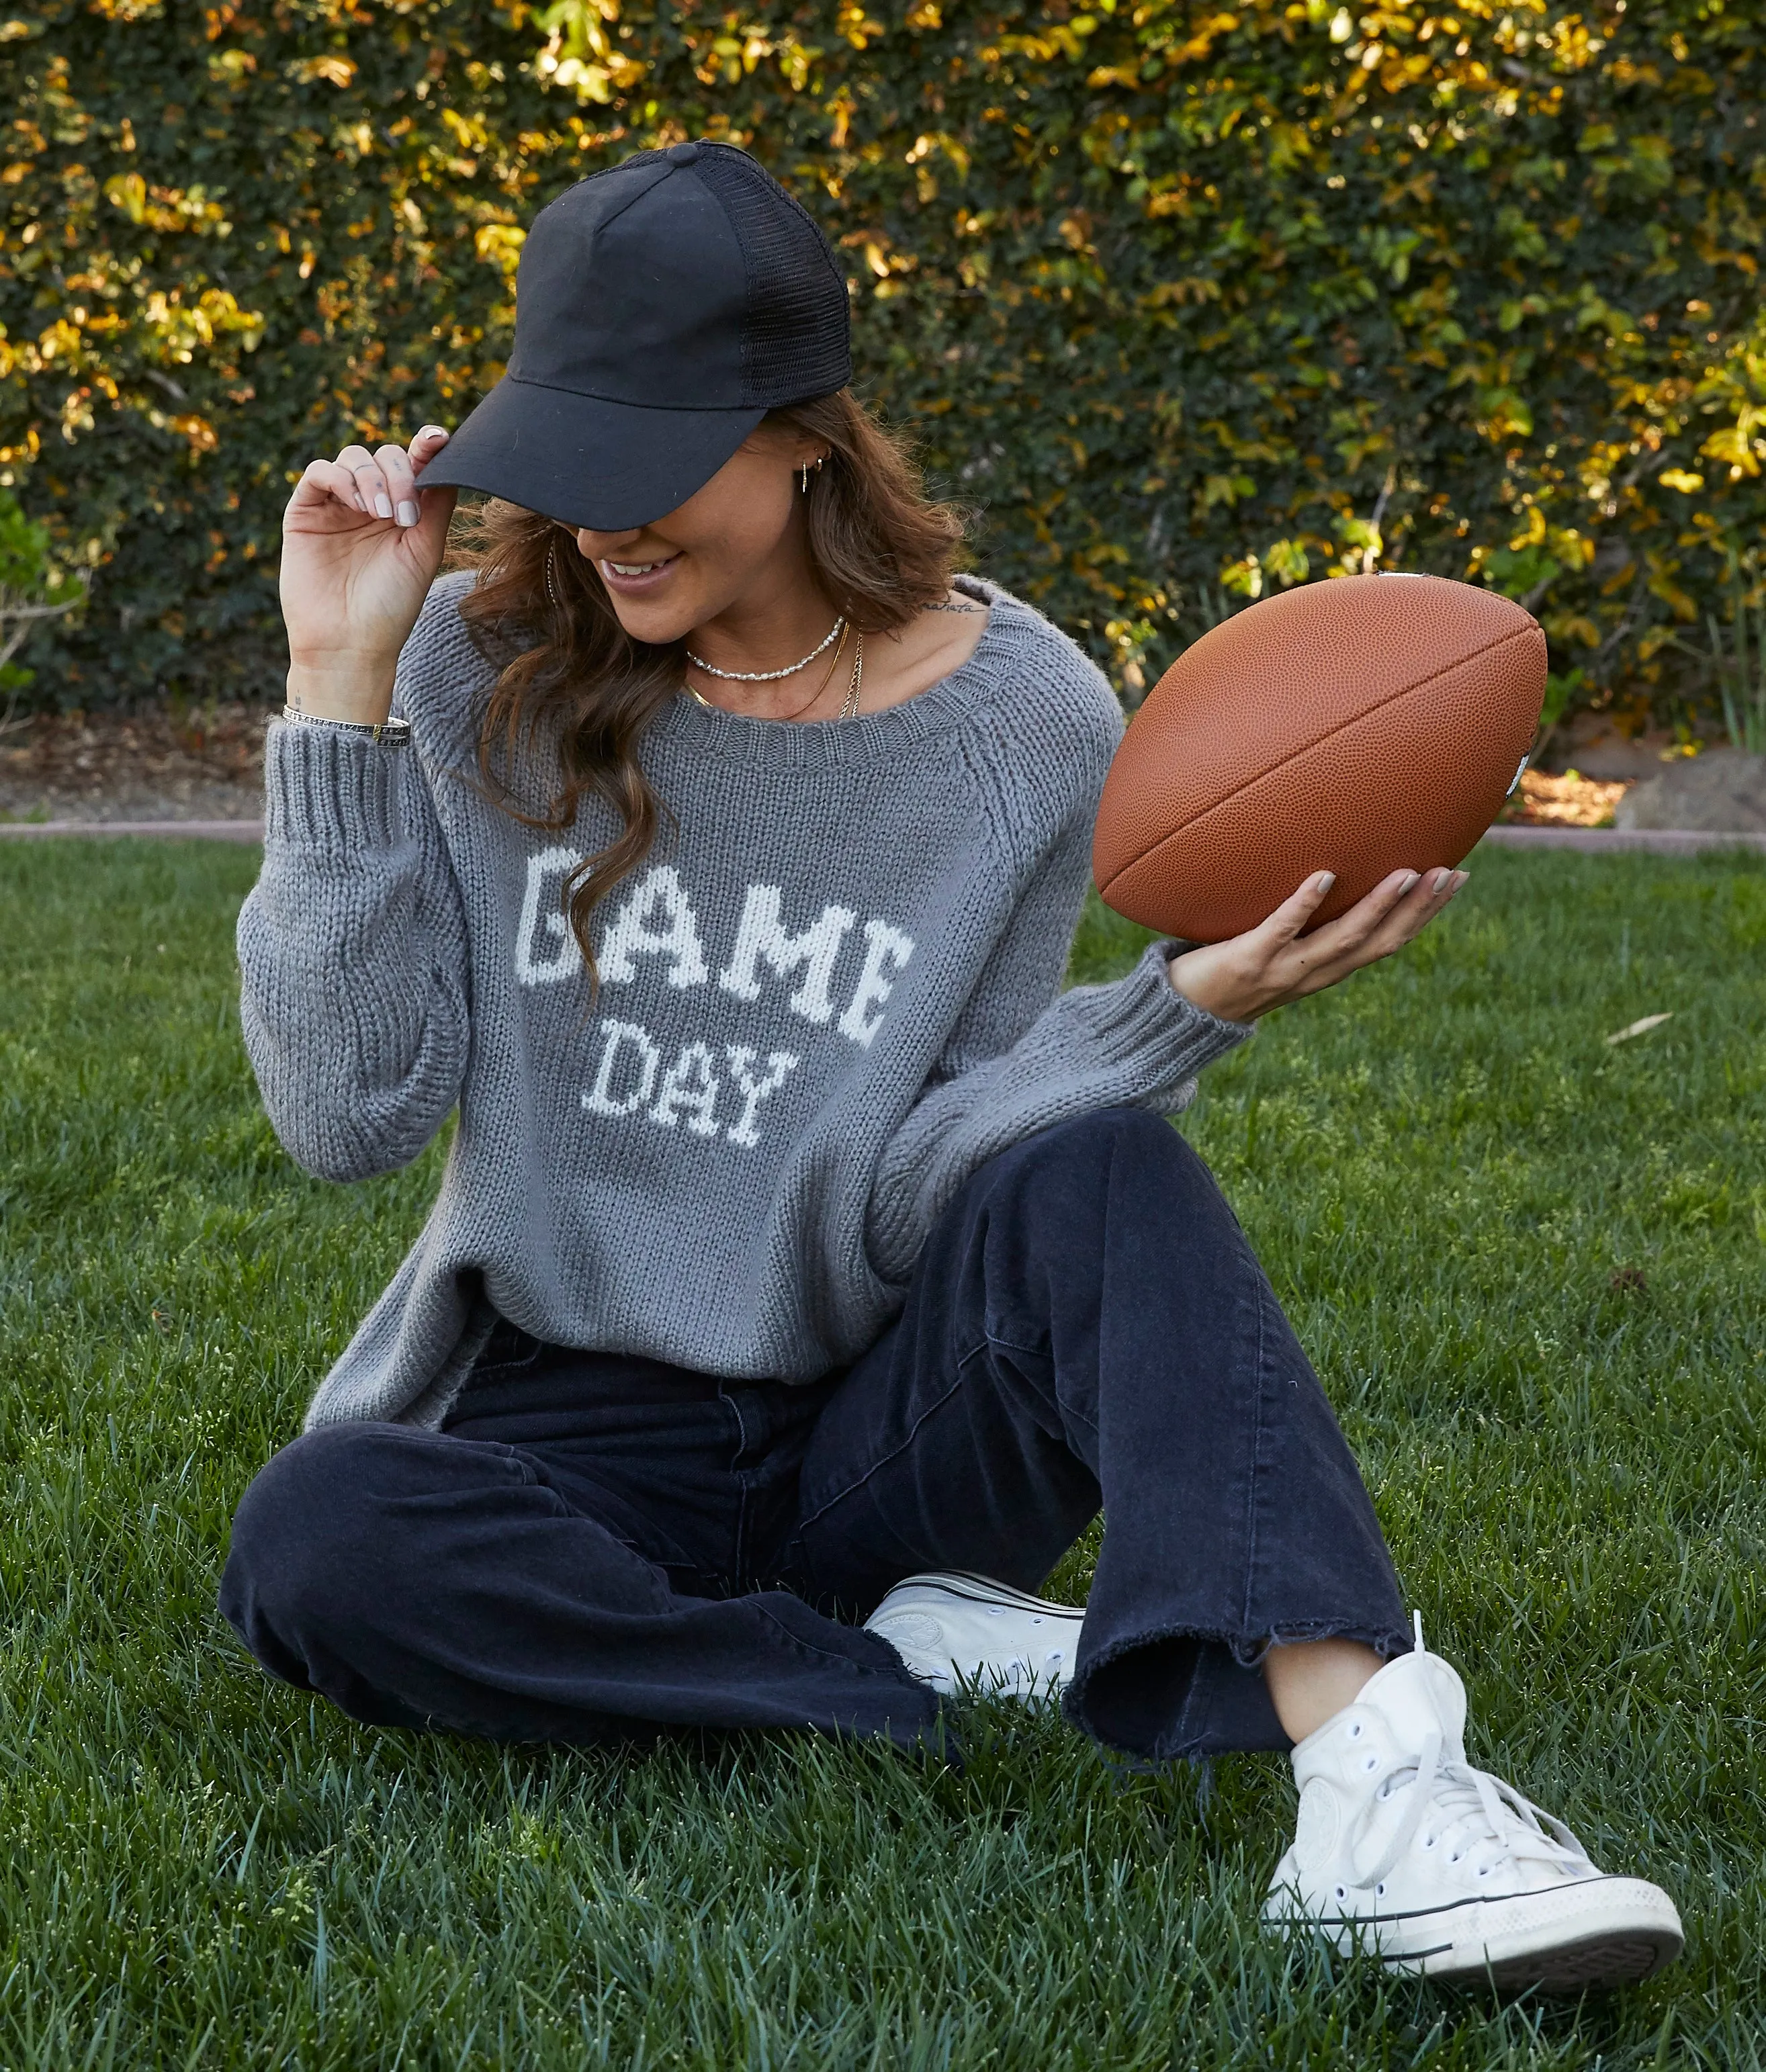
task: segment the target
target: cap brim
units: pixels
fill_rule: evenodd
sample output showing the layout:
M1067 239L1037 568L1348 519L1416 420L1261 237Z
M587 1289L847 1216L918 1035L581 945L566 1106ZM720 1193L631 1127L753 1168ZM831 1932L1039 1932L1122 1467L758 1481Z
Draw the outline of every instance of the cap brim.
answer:
M421 487L453 486L484 491L571 526L597 531L623 531L657 520L682 504L718 471L768 414L765 409L673 411L621 403L504 376L487 394L419 477Z

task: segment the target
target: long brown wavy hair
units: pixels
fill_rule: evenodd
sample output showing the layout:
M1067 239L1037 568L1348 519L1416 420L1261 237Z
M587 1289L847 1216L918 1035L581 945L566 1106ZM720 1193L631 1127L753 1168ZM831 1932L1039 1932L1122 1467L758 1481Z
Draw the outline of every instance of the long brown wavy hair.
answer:
M650 721L684 687L685 641L657 646L632 639L622 628L595 567L578 552L570 531L511 503L493 501L461 515L452 565L475 569L478 578L459 608L480 648L501 666L480 725L478 762L490 797L514 817L534 829L567 831L585 792L603 798L621 817L620 836L578 865L565 882L564 906L595 991L599 980L588 925L595 906L649 854L669 808L655 796L638 758L638 745ZM858 632L895 631L946 594L966 531L959 511L929 498L908 445L845 390L768 413L763 424L825 446L828 457L805 491L809 560L817 585ZM518 796L551 761L556 787L543 802Z

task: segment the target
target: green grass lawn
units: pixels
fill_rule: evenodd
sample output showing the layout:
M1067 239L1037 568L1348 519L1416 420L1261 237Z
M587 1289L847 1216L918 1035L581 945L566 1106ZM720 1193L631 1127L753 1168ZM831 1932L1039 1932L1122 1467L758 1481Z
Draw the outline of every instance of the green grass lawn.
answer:
M238 1036L232 922L256 868L250 850L120 841L0 846L1 1593L6 1647L0 1668L0 2066L954 2067L1758 2066L1766 1996L1766 1746L1762 1746L1766 1457L1766 861L1484 854L1445 923L1404 959L1281 1017L1216 1069L1186 1122L1260 1246L1361 1455L1410 1594L1472 1687L1473 1754L1571 1821L1599 1859L1665 1882L1689 1922L1688 1955L1667 1977L1615 1999L1545 2005L1436 1992L1259 1939L1255 1911L1289 1821L1286 1766L1269 1757L1225 1762L1204 1794L1195 1774L1118 1771L1050 1717L977 1708L961 1777L875 1751L780 1737L632 1757L471 1745L361 1730L260 1674L212 1610L231 1510L418 1228L436 1166L350 1190L309 1182L283 1157L259 1110ZM1077 976L1123 968L1143 937L1097 909L1081 939ZM1664 1010L1674 1019L1616 1048L1607 1034ZM1083 1593L1084 1548L1055 1587Z

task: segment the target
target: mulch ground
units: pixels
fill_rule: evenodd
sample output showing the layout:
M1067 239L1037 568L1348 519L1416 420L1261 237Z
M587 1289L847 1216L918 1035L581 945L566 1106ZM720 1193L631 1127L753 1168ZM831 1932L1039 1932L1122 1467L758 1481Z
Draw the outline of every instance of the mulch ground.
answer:
M262 705L217 705L176 711L162 708L122 715L39 715L13 722L0 735L0 820L208 820L257 817L261 811L262 745L268 712Z
M1604 781L1587 778L1572 770L1558 775L1532 769L1524 773L1519 789L1499 816L1500 822L1516 824L1594 828L1611 825L1616 808L1634 779Z

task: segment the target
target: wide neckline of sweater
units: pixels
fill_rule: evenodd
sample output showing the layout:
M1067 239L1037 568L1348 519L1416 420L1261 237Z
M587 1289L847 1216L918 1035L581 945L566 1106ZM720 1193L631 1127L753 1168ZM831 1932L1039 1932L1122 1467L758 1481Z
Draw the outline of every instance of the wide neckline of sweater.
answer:
M953 586L989 606L989 619L973 652L956 669L925 690L893 706L845 720L793 721L752 717L702 705L684 690L659 713L647 731L651 739L677 742L690 754L721 756L759 767L811 769L859 766L895 757L965 718L1000 681L1010 657L1020 647L1024 626L1035 616L1016 598L982 578L958 574Z

